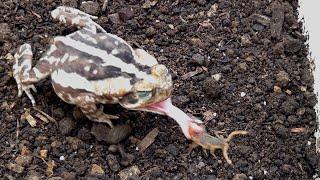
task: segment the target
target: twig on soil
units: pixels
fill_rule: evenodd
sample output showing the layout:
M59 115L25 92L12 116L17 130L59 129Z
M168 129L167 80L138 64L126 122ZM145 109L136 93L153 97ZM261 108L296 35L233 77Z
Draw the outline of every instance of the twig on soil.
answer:
M56 168L56 165L54 161L52 160L49 162L46 161L46 159L45 161L43 157L37 155L34 157L37 157L41 159L47 166L47 168L46 173L48 177L51 177L53 174L53 170L55 166Z
M306 129L302 127L298 128L292 128L291 131L293 133L302 133L306 131Z
M49 122L48 117L47 119L44 115L37 113L35 116L44 122L47 123Z
M57 123L57 121L53 118L41 110L35 107L32 108L34 109L40 113L44 116L49 120L52 122Z
M107 7L108 3L109 0L105 0L102 7L102 12L105 12Z
M20 122L19 124L20 119L18 118L16 118L16 147L18 151L19 138L20 130Z
M32 11L30 12L38 18L41 19L42 17L38 14Z
M27 120L27 121L30 125L31 127L35 127L37 122L34 117L30 114L30 109L26 109L24 113L24 114L21 115L21 119L26 120Z
M141 153L143 153L155 140L155 139L159 133L159 132L158 128L155 128L147 134L143 139L138 146L140 154Z
M187 19L186 21L181 15L179 17L182 22L184 23L188 23Z
M185 74L181 77L184 81L185 80L198 74L203 72L203 69L202 68L198 68L194 71L192 71Z

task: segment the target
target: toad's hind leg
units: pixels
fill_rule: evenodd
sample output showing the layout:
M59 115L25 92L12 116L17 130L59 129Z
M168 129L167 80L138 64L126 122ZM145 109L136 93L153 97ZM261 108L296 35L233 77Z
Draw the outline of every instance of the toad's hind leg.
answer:
M51 12L51 14L52 18L68 25L76 26L79 28L83 28L92 32L96 32L97 29L101 31L102 32L106 32L101 26L93 21L93 19L97 19L97 17L95 16L90 15L77 9L70 7L60 6Z
M20 46L18 50L14 56L15 62L13 66L13 75L16 81L18 88L18 98L19 96L20 98L24 91L28 97L31 101L32 105L35 106L35 102L34 98L31 93L30 90L31 89L35 92L36 92L36 88L33 84L48 76L52 71L53 67L53 65L51 65L47 59L47 56L43 56L33 68L32 67L32 59L33 55L32 53L31 46L28 44L22 44L24 45Z

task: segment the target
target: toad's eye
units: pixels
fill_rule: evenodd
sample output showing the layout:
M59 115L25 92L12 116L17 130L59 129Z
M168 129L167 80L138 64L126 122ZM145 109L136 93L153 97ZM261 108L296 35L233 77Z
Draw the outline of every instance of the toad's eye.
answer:
M152 94L152 92L150 91L138 91L137 93L139 97L140 98L146 99L144 98L150 98Z

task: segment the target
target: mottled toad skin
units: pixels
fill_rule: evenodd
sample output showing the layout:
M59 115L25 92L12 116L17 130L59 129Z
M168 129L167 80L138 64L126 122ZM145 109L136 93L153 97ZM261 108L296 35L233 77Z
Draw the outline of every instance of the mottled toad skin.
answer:
M172 92L172 81L171 76L168 70L164 65L160 65L155 58L142 49L133 49L126 41L115 35L108 33L92 20L96 18L76 9L61 6L50 13L53 19L69 25L77 26L79 30L67 36L60 36L53 38L49 48L35 66L31 68L32 56L32 52L30 44L25 44L20 47L15 55L14 76L18 85L19 93L19 97L24 91L30 99L33 105L35 105L35 101L29 89L36 90L33 84L50 75L53 87L57 95L65 102L79 106L83 112L89 119L99 122L105 122L112 126L110 119L117 119L116 116L105 114L102 109L97 108L96 104L117 103L128 109L137 110L144 110L144 106L162 101L168 98Z

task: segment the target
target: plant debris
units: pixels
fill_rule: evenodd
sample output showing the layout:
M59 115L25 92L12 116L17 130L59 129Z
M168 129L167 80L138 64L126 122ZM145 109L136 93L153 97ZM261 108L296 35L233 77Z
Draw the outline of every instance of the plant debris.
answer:
M139 153L143 153L155 140L155 139L158 135L159 131L158 128L155 128L147 134L141 141L138 146Z

